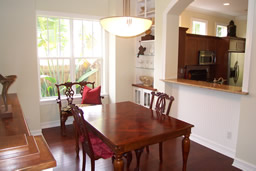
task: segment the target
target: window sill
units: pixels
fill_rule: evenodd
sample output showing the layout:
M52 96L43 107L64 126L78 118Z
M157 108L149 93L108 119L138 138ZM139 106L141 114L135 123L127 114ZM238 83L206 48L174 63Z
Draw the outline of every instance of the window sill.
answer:
M55 97L48 98L40 99L40 105L44 105L57 104L57 100L56 102L57 96L53 96ZM73 98L75 103L81 103L82 97L81 95L78 95ZM103 94L100 96L104 96L102 97L107 98L108 94ZM66 102L66 99L63 97L62 101L65 102Z

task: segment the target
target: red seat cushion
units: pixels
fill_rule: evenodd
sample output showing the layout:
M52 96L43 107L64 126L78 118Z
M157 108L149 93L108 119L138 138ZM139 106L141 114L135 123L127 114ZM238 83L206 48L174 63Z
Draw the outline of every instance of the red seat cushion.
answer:
M101 86L100 86L96 88L92 89L86 86L85 86L83 90L82 104L101 104L101 99L100 95L101 91Z
M92 133L89 133L89 137L91 142L94 154L94 155L99 157L105 159L109 158L113 156L113 152L111 150L102 140L97 137ZM80 136L80 141L82 142L84 141L84 137L82 136Z

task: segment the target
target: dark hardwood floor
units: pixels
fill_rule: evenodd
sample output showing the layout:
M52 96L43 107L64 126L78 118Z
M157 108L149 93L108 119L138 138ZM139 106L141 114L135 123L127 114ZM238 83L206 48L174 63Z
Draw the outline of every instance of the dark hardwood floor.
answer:
M75 141L73 129L72 125L67 125L67 136L62 138L60 131L60 127L51 128L43 129L43 134L57 162L57 167L53 170L60 171L72 171L81 170L82 160L82 154L80 149L80 158L76 158L75 147ZM177 138L164 142L163 152L163 156L164 160L162 164L159 162L158 151L158 144L150 146L150 152L148 155L145 149L141 157L141 171L182 171L182 165L181 138ZM191 141L191 145L187 168L188 171L235 171L240 170L232 166L233 159L230 158L223 155ZM105 159L101 159L96 161L96 171L112 171L113 169L111 159L103 160ZM130 168L126 171L133 171L136 165L136 157L133 151L133 159ZM87 155L86 170L90 170L90 159Z

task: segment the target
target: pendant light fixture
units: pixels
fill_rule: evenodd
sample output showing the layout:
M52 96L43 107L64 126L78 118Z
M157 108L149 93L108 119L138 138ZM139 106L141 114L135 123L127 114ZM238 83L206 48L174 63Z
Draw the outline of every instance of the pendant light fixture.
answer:
M100 22L103 28L107 31L117 36L124 37L133 37L139 35L143 33L151 27L152 23L153 22L149 19L140 17L131 17L130 14L130 0L124 0L123 3L123 10L124 16L117 16L104 18L100 20Z

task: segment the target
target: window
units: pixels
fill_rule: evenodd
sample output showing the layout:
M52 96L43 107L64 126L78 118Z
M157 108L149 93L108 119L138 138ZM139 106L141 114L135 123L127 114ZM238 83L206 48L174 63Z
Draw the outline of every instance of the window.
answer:
M198 19L192 19L192 33L195 34L206 35L207 33L207 21L202 20Z
M98 20L79 19L43 16L37 16L37 43L40 74L40 80L41 98L57 96L57 92L55 84L63 83L69 81L90 81L95 82L95 86L101 85L103 65L104 48L103 31Z
M216 36L219 37L226 37L227 35L227 26L218 24L216 26Z

